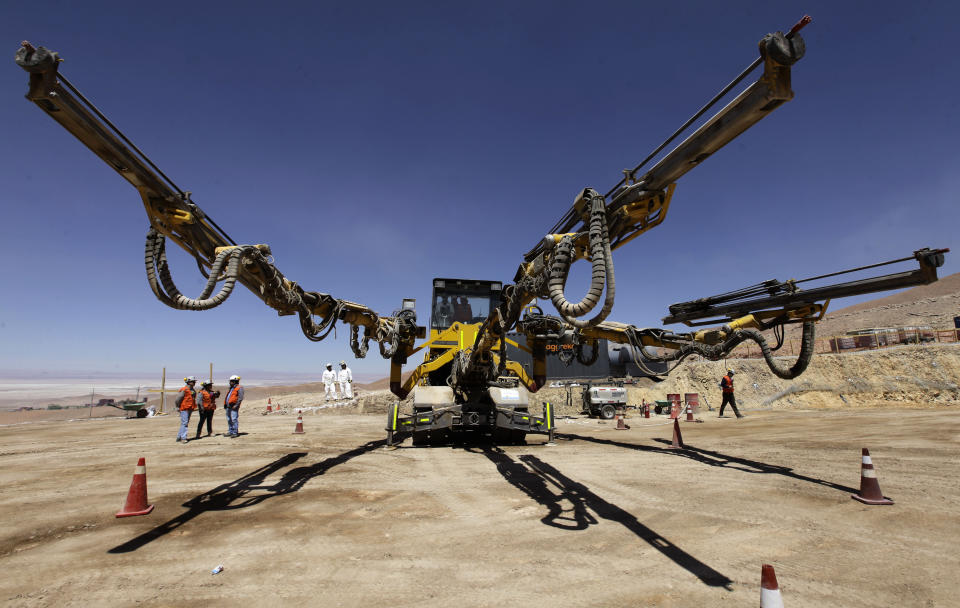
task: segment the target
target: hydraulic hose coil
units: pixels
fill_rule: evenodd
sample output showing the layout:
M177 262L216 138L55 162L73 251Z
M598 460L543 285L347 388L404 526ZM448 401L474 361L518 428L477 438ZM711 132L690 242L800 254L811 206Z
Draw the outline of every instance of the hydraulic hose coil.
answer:
M156 297L172 308L184 310L209 310L223 303L233 291L240 267L240 261L245 251L243 247L221 252L212 264L206 284L199 297L195 299L184 296L176 286L172 279L165 251L165 236L151 228L147 235L145 249L145 263L148 282ZM223 285L215 295L211 296L219 281L223 281Z
M595 190L587 189L583 195L591 199L591 211L589 229L589 238L590 256L592 263L592 277L588 292L580 302L573 304L566 299L564 291L570 268L574 259L574 240L569 236L564 236L554 248L549 272L548 289L551 300L559 313L568 324L578 328L584 328L597 325L607 317L612 309L615 295L615 277L604 200ZM606 295L603 306L598 314L589 320L578 319L595 309L604 290L606 286Z

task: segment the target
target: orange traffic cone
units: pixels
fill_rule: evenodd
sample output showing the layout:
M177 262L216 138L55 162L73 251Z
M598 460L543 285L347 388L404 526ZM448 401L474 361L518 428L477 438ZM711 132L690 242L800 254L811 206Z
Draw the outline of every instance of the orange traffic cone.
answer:
M861 477L860 492L856 495L851 495L852 498L868 505L893 505L893 501L884 497L880 488L868 449L862 447L862 456Z
M154 505L147 505L147 485L145 469L145 457L140 457L137 464L125 504L121 511L115 514L117 518L124 517L144 515L148 514L154 509Z
M670 416L671 419L678 419L680 411L680 405L678 401L674 401L671 405L671 409Z
M293 434L304 434L305 432L303 428L303 426L302 415L298 415L298 418L294 433L293 431Z
M631 427L625 423L624 415L620 414L617 414L617 425L615 430L627 430Z
M644 418L649 419L650 417L650 406L643 401L643 414Z
M670 449L684 449L685 447L683 441L678 419L674 418L674 424L672 445L667 447Z
M763 564L761 576L761 597L760 604L761 608L784 608L784 606L773 566L768 564Z
M272 412L272 402L271 398L268 398L268 402L266 410L268 413Z
M694 421L694 416L692 407L688 404L687 406L686 404L686 417L685 421L690 422Z

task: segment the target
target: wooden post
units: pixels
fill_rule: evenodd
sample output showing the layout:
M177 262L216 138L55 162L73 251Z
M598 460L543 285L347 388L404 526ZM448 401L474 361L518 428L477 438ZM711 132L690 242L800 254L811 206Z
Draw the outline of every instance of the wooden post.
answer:
M164 367L162 371L162 375L160 407L160 413L162 414L164 413L165 399L165 376L166 368Z
M212 361L209 365L209 382L213 383L213 364Z

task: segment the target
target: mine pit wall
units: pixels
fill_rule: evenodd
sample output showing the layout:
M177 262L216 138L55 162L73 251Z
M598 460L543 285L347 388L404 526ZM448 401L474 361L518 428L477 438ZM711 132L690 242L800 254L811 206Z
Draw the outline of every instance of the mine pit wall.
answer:
M700 393L701 412L706 413L706 403L718 409L722 397L717 383L728 368L735 369L736 400L742 409L832 409L866 407L922 408L960 406L960 344L928 344L842 354L816 355L805 373L797 380L783 380L773 375L762 359L729 359L725 361L686 361L661 383L627 388L630 405L666 399L667 393ZM531 397L531 411L540 411L543 401L554 403L558 415L572 415L579 412L580 388L573 387L573 407L566 406L566 389L543 389Z

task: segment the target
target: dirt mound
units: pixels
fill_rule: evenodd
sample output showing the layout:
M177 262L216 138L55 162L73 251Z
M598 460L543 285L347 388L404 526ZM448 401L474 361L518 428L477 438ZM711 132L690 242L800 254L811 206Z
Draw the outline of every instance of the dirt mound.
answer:
M352 400L327 401L323 390L312 391L310 390L264 395L254 398L247 398L244 403L243 410L248 413L259 414L266 414L267 398L271 400L271 410L295 415L298 409L310 413L334 415L367 414L386 414L388 407L398 399L387 390L368 390L357 387Z
M667 393L699 392L701 404L719 405L720 395L718 383L728 366L735 369L737 403L748 409L761 407L798 408L880 407L894 405L901 407L928 407L932 405L960 405L960 344L929 344L837 355L816 355L806 372L797 380L784 380L772 375L763 360L753 359L693 362L682 365L655 388L635 389L628 390L631 400L664 399Z

